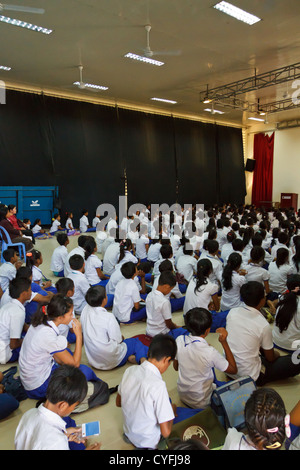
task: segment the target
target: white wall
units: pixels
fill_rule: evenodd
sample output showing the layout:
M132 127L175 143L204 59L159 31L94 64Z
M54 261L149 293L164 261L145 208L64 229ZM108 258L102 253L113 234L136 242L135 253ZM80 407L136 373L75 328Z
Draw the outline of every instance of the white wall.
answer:
M273 176L273 202L280 202L281 197L281 193L295 193L299 195L298 202L298 206L300 203L300 128L291 128L282 130L275 130ZM262 132L272 133L274 130L264 125L249 128L247 133L246 158L253 158L253 146L255 133ZM251 203L253 177L252 173L246 172L246 182L247 194L245 202L247 204Z

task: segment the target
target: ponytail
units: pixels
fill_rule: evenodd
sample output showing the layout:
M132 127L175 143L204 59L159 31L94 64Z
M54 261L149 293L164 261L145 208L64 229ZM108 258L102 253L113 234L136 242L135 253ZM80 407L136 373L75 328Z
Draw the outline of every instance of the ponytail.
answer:
M195 292L199 291L200 287L207 284L207 279L212 271L212 264L210 260L208 259L200 259L197 264L196 284L194 292Z
M276 316L275 323L281 333L286 330L297 312L298 301L298 297L300 294L300 275L292 275L288 277L287 286L289 291L281 297L279 301Z
M225 290L229 290L233 287L232 282L232 273L240 267L242 262L242 258L240 254L235 252L231 253L225 266L223 270L222 277L222 281L223 287Z
M86 241L84 245L85 255L85 260L87 260L94 252L96 247L96 243L94 238L89 236Z
M52 298L48 306L40 306L33 316L32 318L31 325L34 327L36 327L43 324L43 325L48 326L48 321L54 320L59 317L65 315L70 309L73 305L73 301L70 297L66 297L61 294L55 294Z
M131 249L132 247L132 243L130 239L122 239L120 243L120 254L118 262L122 261L125 256L125 251L127 251Z

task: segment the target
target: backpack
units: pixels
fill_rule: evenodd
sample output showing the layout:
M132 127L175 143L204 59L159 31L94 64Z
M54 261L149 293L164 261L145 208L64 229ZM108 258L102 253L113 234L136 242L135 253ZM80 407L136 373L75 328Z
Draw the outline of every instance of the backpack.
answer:
M12 366L12 367L3 372L3 379L2 383L4 386L6 392L16 398L19 402L28 398L27 394L21 382L20 377L14 377L17 371L17 367L16 366Z

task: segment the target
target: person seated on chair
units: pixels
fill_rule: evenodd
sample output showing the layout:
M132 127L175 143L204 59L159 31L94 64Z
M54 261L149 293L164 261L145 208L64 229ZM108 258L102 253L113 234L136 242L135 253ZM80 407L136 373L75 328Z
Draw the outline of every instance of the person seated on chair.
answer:
M5 233L1 232L1 237L3 237L4 242L9 243L10 241L14 244L19 243L23 243L25 246L25 250L28 251L33 248L33 244L31 240L25 236L23 236L22 231L14 228L10 221L8 219L10 213L7 206L5 206L0 208L0 227L4 228L8 234L11 240L8 240Z

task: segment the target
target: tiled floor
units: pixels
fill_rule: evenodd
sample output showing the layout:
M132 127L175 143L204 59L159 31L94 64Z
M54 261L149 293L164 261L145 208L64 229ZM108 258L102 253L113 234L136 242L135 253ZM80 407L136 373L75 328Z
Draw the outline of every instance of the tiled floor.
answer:
M122 414L121 409L116 407L115 402L116 394L113 394L106 405L73 416L78 424L94 420L100 420L101 430L101 435L93 439L102 443L101 449L106 450L129 450L134 448L125 443L122 438ZM0 422L0 450L14 450L14 437L16 428L23 413L35 406L36 401L28 399L20 403L20 407L8 418ZM272 387L278 391L284 400L287 410L290 411L300 398L300 376L284 382L278 382L267 385ZM36 248L42 252L44 261L41 267L44 274L55 281L54 277L50 270L50 260L52 251L57 245L56 238L37 241ZM168 390L173 403L182 406L178 396L176 384L177 380L177 374L171 365L163 377L167 385ZM95 371L97 375L111 386L118 385L126 368L132 366L128 365L109 371ZM140 322L133 325L121 325L122 333L126 338L145 332L145 323ZM222 350L216 334L209 334L208 341L221 351ZM179 325L183 325L183 319L182 312L173 313L175 323ZM70 237L69 251L75 246L77 246L77 237ZM88 364L85 354L83 349L82 363ZM9 367L5 365L0 366L1 372ZM217 374L218 378L225 379L221 374Z

